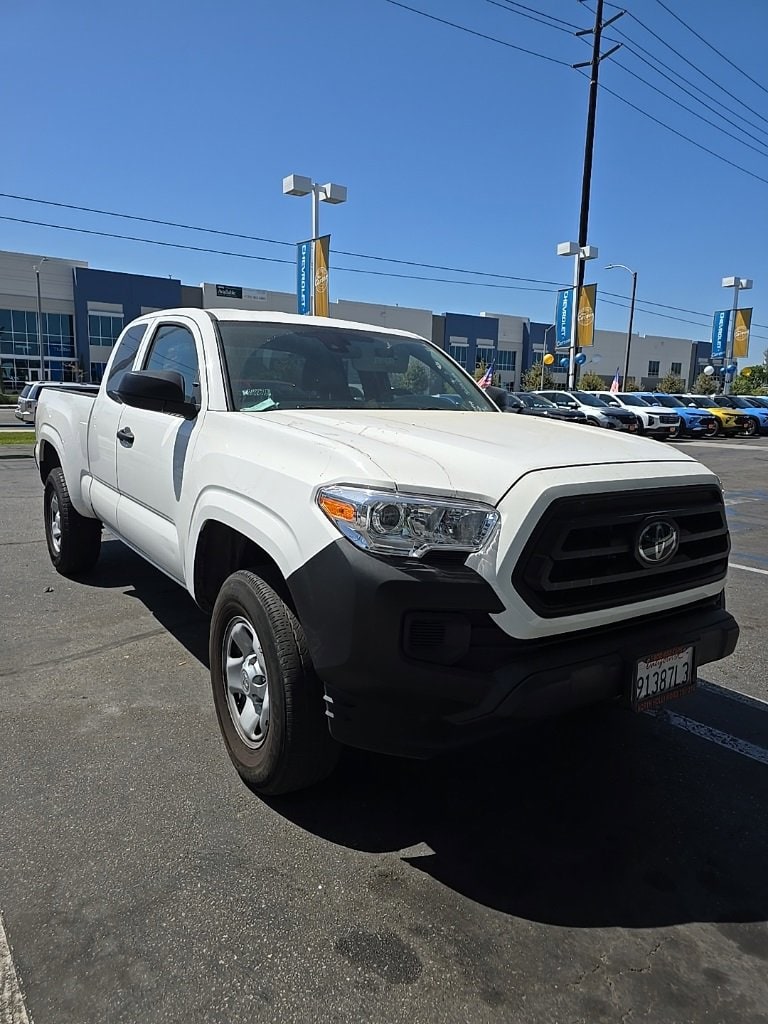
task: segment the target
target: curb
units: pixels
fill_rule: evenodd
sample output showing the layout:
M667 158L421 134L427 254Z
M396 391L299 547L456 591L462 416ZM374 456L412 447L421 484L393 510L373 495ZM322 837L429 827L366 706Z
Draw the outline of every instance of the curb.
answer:
M34 453L34 445L17 444L19 445L10 445L0 446L0 460L5 459L13 459L32 458Z

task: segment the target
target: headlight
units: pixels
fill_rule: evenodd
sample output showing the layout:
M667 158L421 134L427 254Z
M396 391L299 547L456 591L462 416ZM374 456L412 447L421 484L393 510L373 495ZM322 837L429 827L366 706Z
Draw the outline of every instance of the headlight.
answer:
M380 491L351 486L335 486L321 489L316 496L317 504L343 535L359 547L377 553L419 558L432 549L476 552L488 541L499 521L499 514L493 507L479 502L396 492Z

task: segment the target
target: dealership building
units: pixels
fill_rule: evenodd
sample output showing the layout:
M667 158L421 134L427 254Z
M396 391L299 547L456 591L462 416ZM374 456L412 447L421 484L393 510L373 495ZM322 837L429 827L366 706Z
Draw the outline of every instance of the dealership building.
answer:
M295 293L255 289L232 283L205 282L197 286L185 285L179 280L90 268L87 262L12 252L0 252L0 369L4 388L12 388L29 379L100 381L113 345L124 325L143 313L171 307L232 308L296 313L297 302ZM481 312L476 315L339 299L330 303L330 317L412 332L432 340L470 372L493 365L503 387L519 388L521 374L548 352L554 353L554 325L532 321L526 317L497 312ZM629 375L644 389L654 389L660 378L671 372L692 384L710 358L711 344L686 339L633 334ZM586 368L610 381L619 367L623 373L626 333L596 330L594 347L586 349ZM553 368L555 382L564 386L566 377L557 359Z

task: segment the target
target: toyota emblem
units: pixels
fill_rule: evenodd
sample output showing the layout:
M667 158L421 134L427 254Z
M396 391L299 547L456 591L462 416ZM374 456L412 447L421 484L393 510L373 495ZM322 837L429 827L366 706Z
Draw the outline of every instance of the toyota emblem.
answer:
M643 565L658 566L670 561L678 549L680 537L678 527L672 522L668 520L656 520L644 525L637 536L636 549L636 556Z

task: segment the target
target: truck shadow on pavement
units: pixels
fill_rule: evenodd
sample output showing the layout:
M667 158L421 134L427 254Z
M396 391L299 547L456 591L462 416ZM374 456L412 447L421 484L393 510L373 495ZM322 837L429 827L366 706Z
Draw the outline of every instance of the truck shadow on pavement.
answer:
M166 629L205 667L209 668L208 647L209 619L198 607L186 591L119 541L110 538L104 540L97 566L82 582L89 587L108 590L127 588L126 596L140 600L157 621Z
M611 708L528 726L517 736L429 762L408 762L347 751L335 776L323 786L288 799L270 801L272 807L297 825L336 844L371 852L399 852L403 861L460 894L506 914L565 927L654 927L695 921L726 922L765 921L768 917L768 824L765 813L768 790L767 766L704 742L647 717ZM384 897L398 898L398 883L384 872L378 882ZM753 938L768 961L768 930Z
M697 921L722 923L724 934L750 946L748 952L768 960L768 930L730 935L729 924L768 920L768 767L671 727L662 721L614 708L598 708L570 717L526 724L511 736L426 762L408 761L346 749L334 775L324 784L294 796L264 800L276 813L317 837L352 850L399 855L400 861L463 896L508 915L567 927L656 927ZM116 541L106 541L98 568L84 583L99 588L126 589L207 668L208 619L182 589ZM385 901L401 899L406 882L384 862L374 873L372 883ZM768 748L768 708L761 728ZM684 715L685 700L674 705Z

